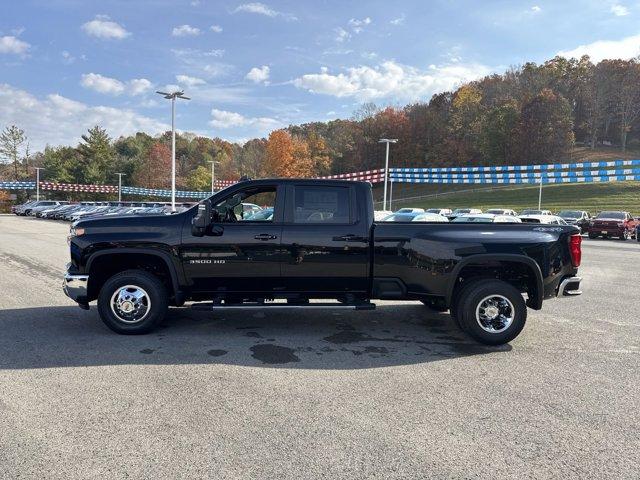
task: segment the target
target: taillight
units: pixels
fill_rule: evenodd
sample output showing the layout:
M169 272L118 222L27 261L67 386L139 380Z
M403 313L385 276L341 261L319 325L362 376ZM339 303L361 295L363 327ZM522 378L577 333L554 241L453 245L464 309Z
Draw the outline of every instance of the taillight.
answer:
M578 234L569 236L569 250L570 252L572 265L575 267L579 267L581 263L581 247L582 237Z

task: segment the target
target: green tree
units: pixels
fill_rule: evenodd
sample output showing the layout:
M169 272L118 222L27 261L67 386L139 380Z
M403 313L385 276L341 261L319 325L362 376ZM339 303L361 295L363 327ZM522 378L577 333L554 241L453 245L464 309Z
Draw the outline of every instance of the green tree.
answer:
M11 125L4 130L0 135L0 156L6 163L13 164L14 174L14 179L19 181L19 165L22 153L22 146L27 142L27 138L23 130L14 125Z
M76 173L76 177L80 178L84 183L93 184L104 184L110 176L113 170L114 150L110 138L105 130L98 125L88 130L88 134L81 135L82 140L77 149L82 159L79 165L79 169Z
M489 110L484 118L480 134L480 149L485 160L492 164L507 164L514 160L514 150L516 146L517 138L517 131L520 113L517 103L513 100L502 105L496 106Z
M523 107L519 127L519 137L521 157L526 163L552 163L564 157L572 146L574 142L573 125L570 106L565 98L549 89L544 89Z

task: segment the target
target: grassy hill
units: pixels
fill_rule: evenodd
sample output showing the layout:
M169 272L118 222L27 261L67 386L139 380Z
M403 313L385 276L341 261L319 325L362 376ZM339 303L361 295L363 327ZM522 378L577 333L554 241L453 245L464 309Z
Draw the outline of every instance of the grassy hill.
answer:
M640 182L614 182L610 183L574 184L547 185L543 186L542 207L556 212L562 209L574 209L587 210L593 213L606 209L630 211L634 215L640 215ZM439 193L435 196L409 199L401 199L394 193L393 209L410 206L414 207L433 208L437 207L446 208L472 207L484 209L501 207L514 209L518 211L528 207L537 207L539 187L535 186L496 186L489 188L478 188L471 192L473 185L458 185L459 189Z

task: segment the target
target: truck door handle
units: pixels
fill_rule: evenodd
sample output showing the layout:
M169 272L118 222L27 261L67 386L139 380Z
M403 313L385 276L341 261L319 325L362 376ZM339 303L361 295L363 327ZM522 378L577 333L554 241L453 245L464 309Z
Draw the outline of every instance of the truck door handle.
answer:
M365 241L363 237L352 234L348 234L346 235L333 237L332 240L334 241L355 242L360 242Z
M277 237L276 235L266 234L262 233L264 234L259 234L254 236L254 239L259 240L264 240L262 241L271 240L277 239Z

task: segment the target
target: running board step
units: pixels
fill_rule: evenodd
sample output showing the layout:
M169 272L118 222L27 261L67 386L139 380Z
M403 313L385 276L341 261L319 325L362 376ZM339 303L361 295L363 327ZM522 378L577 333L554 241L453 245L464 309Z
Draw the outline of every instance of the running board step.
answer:
M304 303L298 304L276 303L252 303L230 304L207 302L191 304L191 309L208 311L217 310L229 310L233 309L242 310L275 310L295 310L313 308L351 310L373 310L377 307L374 303L366 302L354 304L330 303Z

